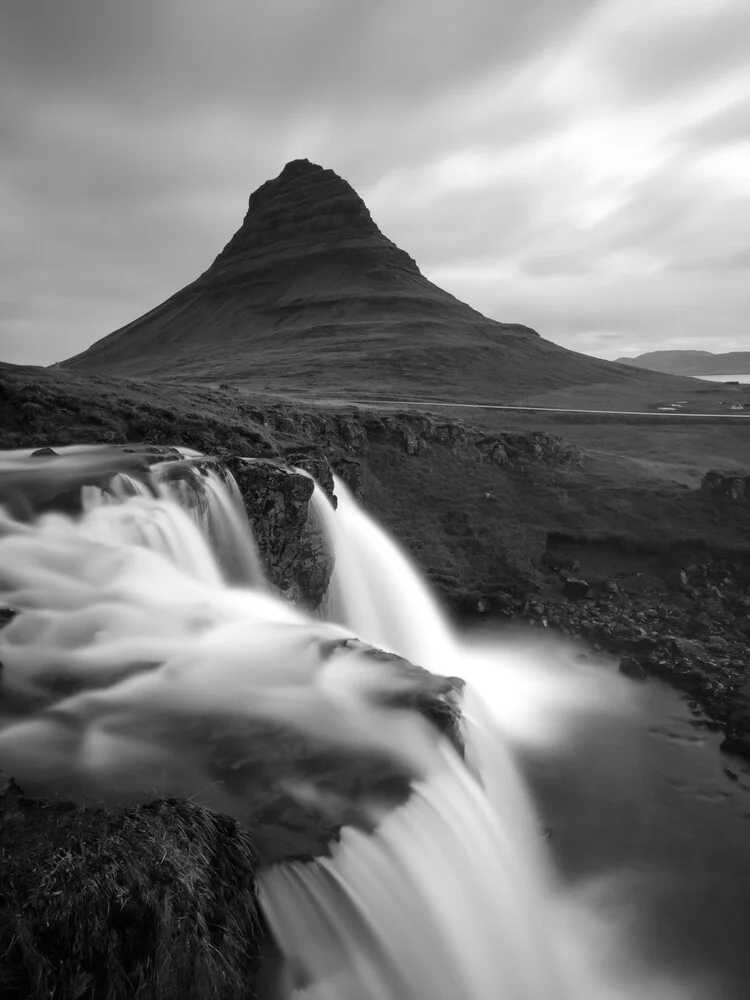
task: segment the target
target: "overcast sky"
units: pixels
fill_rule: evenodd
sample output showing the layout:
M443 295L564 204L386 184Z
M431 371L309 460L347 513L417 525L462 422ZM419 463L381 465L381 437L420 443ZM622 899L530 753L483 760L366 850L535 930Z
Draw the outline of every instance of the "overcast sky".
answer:
M663 348L750 349L750 59L750 4L745 0L204 0L0 0L0 360L46 365L71 355L157 304L204 270L242 222L250 192L295 157L306 157L343 175L361 193L382 231L413 256L428 277L495 319L525 323L559 344L606 358Z

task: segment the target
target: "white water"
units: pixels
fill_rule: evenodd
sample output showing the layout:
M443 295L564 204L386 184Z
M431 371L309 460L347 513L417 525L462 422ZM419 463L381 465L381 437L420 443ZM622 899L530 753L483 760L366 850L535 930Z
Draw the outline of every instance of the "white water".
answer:
M173 562L206 583L216 584L222 579L229 583L266 589L265 575L248 522L241 495L233 476L224 477L210 467L199 472L181 463L161 462L152 466L149 485L137 478L121 473L113 477L106 491L90 486L82 488L85 509L116 505L119 511L112 514L101 538L113 538L112 531L119 531L124 544L139 544L163 553ZM190 520L208 545L184 544L185 520ZM155 496L166 500L175 499L177 504L153 503ZM121 502L134 498L143 498L135 504Z
M545 702L531 693L547 679L553 693L565 691L569 708L584 702L579 678L544 675L527 648L511 669L498 662L498 654L463 648L413 564L395 542L356 504L343 483L335 476L336 511L318 487L312 500L336 559L325 608L328 615L363 640L402 655L437 672L458 674L469 680L463 705L468 771L446 743L426 780L416 782L411 800L382 819L373 837L350 830L328 860L273 869L263 880L266 913L291 968L304 968L311 983L302 989L287 988L288 995L326 1000L422 1000L491 1000L604 1000L611 997L667 996L672 990L664 983L632 987L618 974L614 928L609 935L602 917L592 925L592 914L565 897L546 856L532 807L507 744L498 734L502 726L520 742L533 742ZM504 706L504 685L513 686L523 665L535 676L524 696L534 706L520 723L512 718L523 693Z
M216 751L213 734L231 732L242 757L242 739L252 742L254 721L274 722L319 743L340 748L354 768L361 749L387 756L414 780L409 801L382 815L373 803L374 834L347 828L328 860L274 867L262 876L261 901L288 967L284 996L337 1000L602 1000L679 995L667 983L646 983L629 954L590 909L582 908L558 883L507 740L544 743L560 736L553 721L614 692L591 684L592 677L547 670L537 649L470 649L453 635L426 585L408 559L336 481L339 508L335 513L318 489L314 501L337 557L327 610L338 624L315 621L258 590L227 588L205 533L177 503L191 499L177 491L148 497L122 480L117 503L95 501L80 519L47 514L31 525L0 517L0 597L20 613L0 634L4 697L15 709L0 724L0 767L15 776L26 790L96 798L107 803L137 801L154 793L183 795L241 818L248 789ZM385 707L384 697L404 684L396 666L372 660L340 641L351 634L438 671L469 678L464 711L468 768L446 740L437 740L418 715ZM225 504L207 490L212 517Z

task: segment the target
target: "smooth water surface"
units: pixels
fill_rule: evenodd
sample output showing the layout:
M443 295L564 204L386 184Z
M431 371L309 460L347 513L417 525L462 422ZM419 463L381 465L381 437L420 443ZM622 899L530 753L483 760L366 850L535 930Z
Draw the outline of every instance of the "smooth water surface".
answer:
M572 879L605 876L598 889L606 895L608 883L620 909L624 899L632 902L635 938L641 954L662 969L673 970L692 983L706 981L706 995L731 1000L747 1000L750 988L750 763L719 753L720 736L704 728L685 697L657 680L641 685L639 713L626 720L581 719L576 735L553 755L526 755L524 770L535 795L543 824L549 832L548 844L562 871Z

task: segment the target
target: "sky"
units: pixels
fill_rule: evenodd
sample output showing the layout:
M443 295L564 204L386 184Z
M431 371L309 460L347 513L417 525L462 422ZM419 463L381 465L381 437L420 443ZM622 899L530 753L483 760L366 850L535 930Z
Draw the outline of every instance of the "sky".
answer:
M305 157L344 176L363 197L382 231L416 259L424 275L494 319L530 325L543 336L572 349L610 359L658 349L750 350L750 59L750 3L740 0L334 0L0 0L0 361L45 365L67 358L156 305L204 271L242 222L250 193L294 158Z

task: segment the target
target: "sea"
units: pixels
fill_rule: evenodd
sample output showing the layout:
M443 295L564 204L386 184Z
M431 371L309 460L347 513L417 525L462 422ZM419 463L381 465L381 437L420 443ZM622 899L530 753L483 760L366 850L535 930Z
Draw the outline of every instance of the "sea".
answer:
M731 374L717 374L695 375L694 377L709 381L721 383L730 382L750 383L750 373L733 373Z

